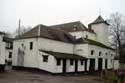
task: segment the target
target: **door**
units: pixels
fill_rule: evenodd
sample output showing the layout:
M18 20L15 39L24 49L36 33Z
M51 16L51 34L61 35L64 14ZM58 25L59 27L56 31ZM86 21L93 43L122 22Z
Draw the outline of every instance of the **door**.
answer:
M66 59L63 59L63 73L66 73Z
M96 71L95 70L95 59L90 59L90 64L89 68L90 72Z
M107 59L105 59L105 69L107 69Z
M86 72L87 70L87 58L85 61L85 68L84 66Z
M75 72L78 72L78 60L75 60Z
M101 71L102 69L102 58L99 58L98 61L98 70Z

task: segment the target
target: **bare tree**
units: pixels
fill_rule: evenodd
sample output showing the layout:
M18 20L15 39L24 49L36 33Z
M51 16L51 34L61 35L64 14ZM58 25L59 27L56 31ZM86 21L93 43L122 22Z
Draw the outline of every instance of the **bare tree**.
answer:
M113 14L112 13L109 20L110 28L110 35L112 39L112 44L115 45L116 49L117 52L120 58L120 62L122 62L121 57L125 55L122 55L123 50L122 46L124 41L125 35L124 37L123 33L125 30L125 19L122 15L117 12Z
M13 37L15 37L23 34L31 29L31 27L29 26L26 28L25 26L21 26L20 29L18 27L13 33Z

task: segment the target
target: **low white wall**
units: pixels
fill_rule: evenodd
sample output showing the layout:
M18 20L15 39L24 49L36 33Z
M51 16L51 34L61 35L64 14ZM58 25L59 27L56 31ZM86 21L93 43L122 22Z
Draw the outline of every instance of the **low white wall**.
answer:
M78 71L82 71L82 73L85 69L85 62L83 60L83 65L81 65L81 61L79 59L78 62Z
M55 62L55 58L52 55L48 55L48 54L42 52L39 52L39 55L38 55L38 65L39 67L38 68L47 71L55 73L55 71L57 72L60 72L60 69L57 69L55 67L56 62ZM48 55L48 62L43 62L43 55ZM56 69L56 70L55 70Z
M67 67L66 65L67 69L66 71L69 72L74 72L75 70L75 61L73 59L73 65L70 65L70 60L67 60Z

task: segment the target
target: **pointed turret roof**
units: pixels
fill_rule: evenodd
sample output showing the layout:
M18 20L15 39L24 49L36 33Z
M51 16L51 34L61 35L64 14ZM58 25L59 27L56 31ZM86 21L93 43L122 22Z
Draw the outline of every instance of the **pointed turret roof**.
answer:
M100 14L99 16L95 21L90 24L93 24L104 23L108 25L109 25L102 17Z

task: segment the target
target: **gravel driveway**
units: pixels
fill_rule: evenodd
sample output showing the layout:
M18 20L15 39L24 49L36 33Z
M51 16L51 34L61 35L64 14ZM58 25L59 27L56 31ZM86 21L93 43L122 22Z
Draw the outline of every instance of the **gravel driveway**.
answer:
M0 83L101 83L99 82L98 82L92 79L96 78L94 77L96 76L76 76L78 75L71 76L64 76L58 75L54 76L49 74L42 74L29 72L23 71L16 71L12 70L10 71L5 71L4 73L0 73Z

